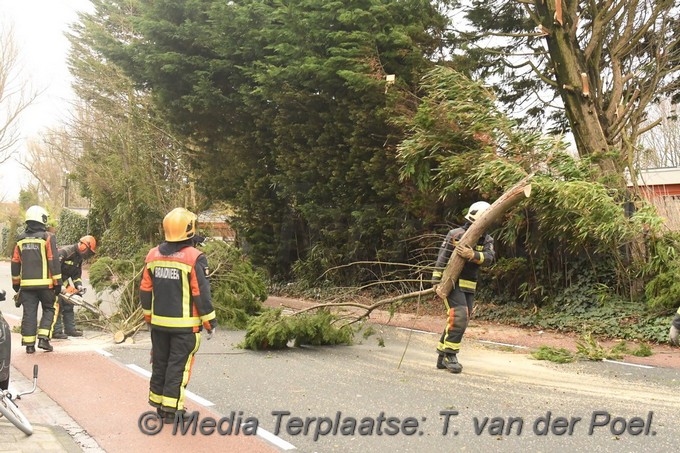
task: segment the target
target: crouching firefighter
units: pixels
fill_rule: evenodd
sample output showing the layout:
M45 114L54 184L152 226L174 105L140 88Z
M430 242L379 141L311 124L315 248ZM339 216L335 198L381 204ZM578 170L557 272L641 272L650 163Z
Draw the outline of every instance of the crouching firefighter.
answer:
M58 249L61 272L65 294L78 294L83 295L85 291L82 280L82 266L84 261L95 255L96 245L96 239L90 235L86 235L81 238L77 244L68 245ZM57 313L55 325L53 331L52 338L57 339L65 339L70 336L75 337L83 336L83 332L76 328L74 308L72 304L58 298L59 309Z
M459 245L459 241L471 225L490 205L482 200L471 205L465 217L467 221L463 226L449 231L444 241L440 247L432 278L433 284L437 284L441 281L443 271L454 251L466 261L459 277L445 302L447 310L447 322L437 348L438 358L436 365L438 369L446 369L453 373L461 373L463 367L458 361L457 356L474 304L474 297L480 265L487 265L493 262L495 255L493 238L487 234L482 234L474 249Z
M55 236L47 230L48 215L46 210L39 206L31 206L26 211L25 220L26 226L25 231L18 236L11 263L12 284L14 291L19 294L18 303L23 306L23 313L21 327L22 345L26 347L26 353L35 353L36 336L38 340L38 347L48 352L53 350L50 340L50 335L55 317L55 304L57 296L61 290L62 281ZM38 326L38 305L42 307L42 315Z
M196 215L183 208L175 208L163 220L165 242L150 250L146 258L140 290L140 297L145 319L150 326L152 345L152 374L150 380L149 404L156 408L163 421L170 422L185 413L184 398L195 354L199 348L202 328L211 334L216 326L215 312L212 305L206 256L193 245L196 234Z

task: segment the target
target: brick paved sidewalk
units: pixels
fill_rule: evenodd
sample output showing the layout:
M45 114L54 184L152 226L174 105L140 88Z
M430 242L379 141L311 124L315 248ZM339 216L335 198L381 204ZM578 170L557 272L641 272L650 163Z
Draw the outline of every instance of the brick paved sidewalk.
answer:
M76 453L81 451L93 453L104 452L91 437L54 401L38 387L34 393L22 397L18 405L21 410L33 426L33 433L30 437L26 435L5 418L0 417L0 452L25 453L56 452ZM17 391L24 391L32 388L32 382L12 367L10 390Z

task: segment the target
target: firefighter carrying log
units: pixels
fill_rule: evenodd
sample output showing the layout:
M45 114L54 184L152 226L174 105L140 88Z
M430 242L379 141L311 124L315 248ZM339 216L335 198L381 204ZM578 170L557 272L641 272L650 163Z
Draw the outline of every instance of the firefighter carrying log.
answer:
M470 226L491 205L480 200L471 205L465 217L467 221L463 226L450 230L440 248L432 277L433 284L438 284L442 277L442 273L454 251L466 261L453 289L444 302L447 309L447 323L441 337L437 348L438 356L436 365L438 369L446 369L454 374L462 372L462 366L456 358L474 305L474 298L480 266L492 263L495 257L494 244L493 238L487 234L482 234L474 249L459 245L460 240Z
M26 347L26 352L30 354L35 352L36 336L38 340L38 347L48 352L53 350L50 340L50 333L54 324L56 299L61 290L62 282L55 235L47 231L48 213L44 208L35 205L28 208L25 215L26 230L18 236L11 263L12 284L14 291L18 293L18 304L23 305L23 314L21 326L22 345ZM37 318L39 304L43 308L39 326Z
M176 208L167 214L162 222L166 241L150 250L146 257L140 290L140 299L146 322L150 325L152 345L152 374L150 379L149 404L156 408L163 421L172 422L176 417L184 414L185 389L188 382L195 354L199 348L202 328L211 335L216 326L216 317L211 300L207 258L201 251L194 247L196 239L197 218L195 214L183 208Z

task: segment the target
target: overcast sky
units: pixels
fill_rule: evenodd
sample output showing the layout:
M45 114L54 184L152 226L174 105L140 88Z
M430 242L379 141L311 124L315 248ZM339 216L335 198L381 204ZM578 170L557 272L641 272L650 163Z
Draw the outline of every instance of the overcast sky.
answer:
M68 117L70 105L73 99L71 80L66 61L69 44L64 34L69 24L77 20L77 11L91 10L90 0L0 0L0 28L12 27L19 54L19 67L22 78L29 80L34 89L43 93L23 114L20 120L22 141L17 152L22 153L25 148L25 141L39 133L42 129L55 126ZM13 201L17 199L20 188L30 183L30 176L24 173L15 162L8 162L0 166L0 178L1 182L0 200Z

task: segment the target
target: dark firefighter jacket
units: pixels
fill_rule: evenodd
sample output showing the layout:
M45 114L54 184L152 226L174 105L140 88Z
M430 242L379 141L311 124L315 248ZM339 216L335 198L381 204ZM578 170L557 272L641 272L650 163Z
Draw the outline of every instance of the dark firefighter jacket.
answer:
M208 274L207 259L203 253L186 241L178 243L164 243L150 250L146 258L140 290L140 298L145 318L154 329L178 332L199 332L203 326L207 327L214 323L215 313L212 304Z
M83 258L78 249L78 244L72 244L58 249L59 259L60 261L62 278L65 283L69 278L76 289L77 288L82 287L82 270Z
M55 235L46 231L44 226L30 221L25 231L18 236L11 263L12 285L19 285L23 289L45 289L62 285L62 280Z
M465 263L458 280L458 284L463 292L475 292L480 265L488 265L492 263L495 257L494 244L493 238L487 234L483 234L473 249L475 258ZM451 255L462 237L469 227L471 223L465 223L462 227L456 228L449 231L444 241L440 247L438 257L433 275L433 280L437 280L441 279L442 273L448 262Z

